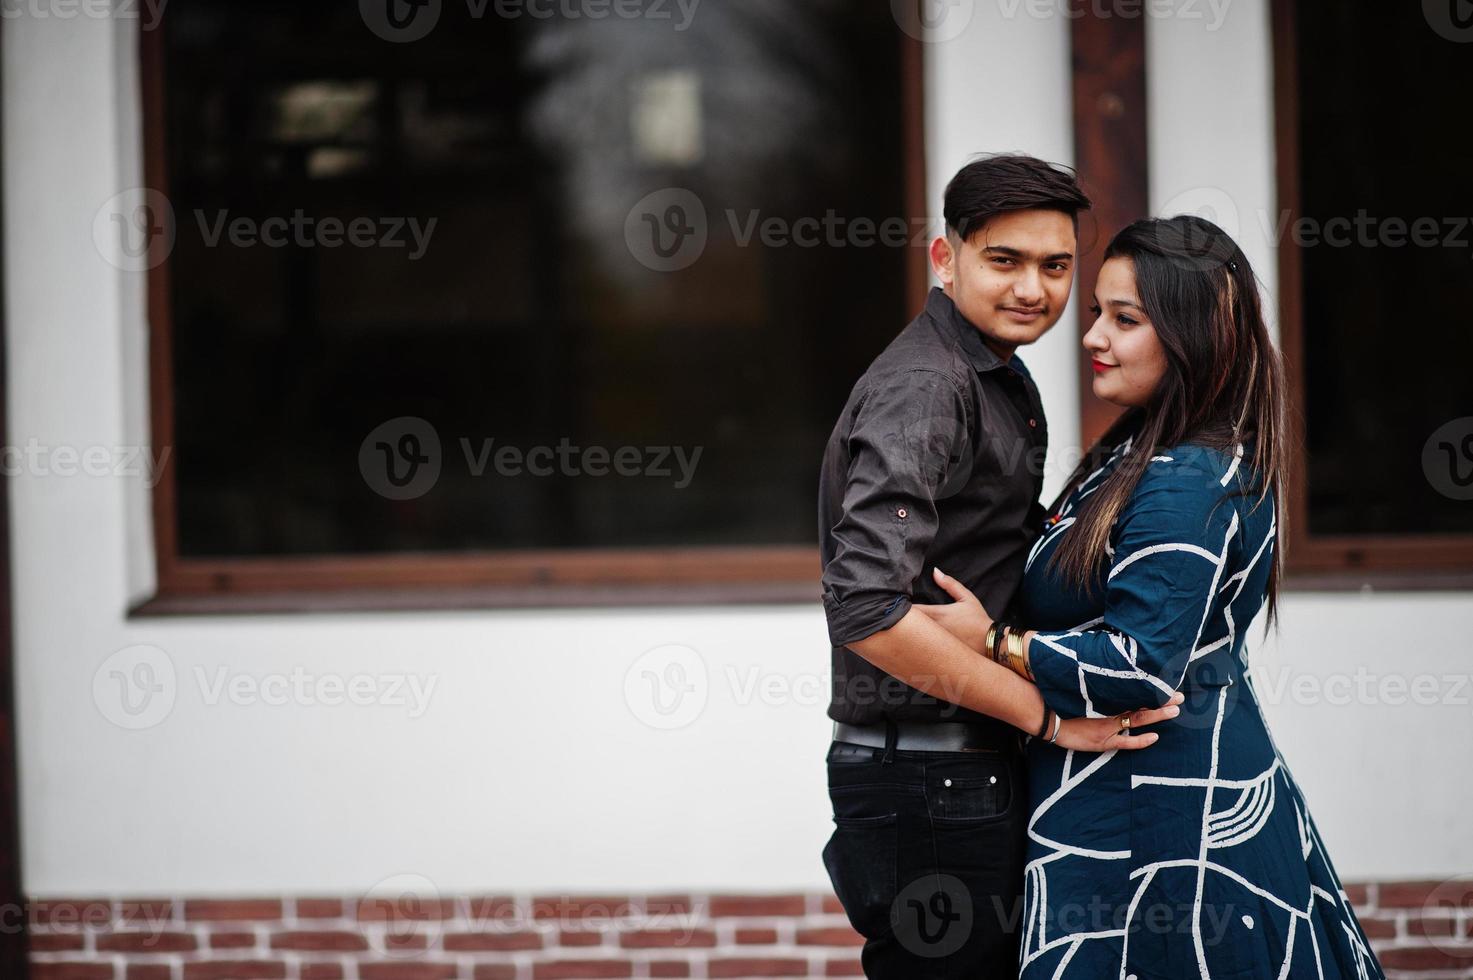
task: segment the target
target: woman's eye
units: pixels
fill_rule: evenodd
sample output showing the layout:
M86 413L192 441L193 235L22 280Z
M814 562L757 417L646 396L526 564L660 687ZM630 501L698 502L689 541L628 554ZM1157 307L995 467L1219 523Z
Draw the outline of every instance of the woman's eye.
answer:
M1121 325L1130 326L1135 325L1137 321L1123 314L1117 315L1117 320Z

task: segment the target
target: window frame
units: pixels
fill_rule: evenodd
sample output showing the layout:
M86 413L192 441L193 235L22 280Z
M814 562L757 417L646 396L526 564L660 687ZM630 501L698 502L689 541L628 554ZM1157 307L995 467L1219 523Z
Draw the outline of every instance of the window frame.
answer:
M1305 589L1462 589L1473 587L1473 534L1331 535L1309 533L1308 456L1306 446L1302 247L1287 239L1278 245L1279 331L1287 379L1290 452L1290 478L1286 535L1286 587ZM1297 0L1272 0L1272 27L1277 196L1279 208L1296 221L1300 213L1299 93L1296 24Z
M485 551L453 554L417 553L283 557L191 558L178 554L176 458L172 452L166 456L152 498L156 593L130 609L130 615L412 609L815 602L820 598L820 559L817 545L709 546L605 549ZM174 444L173 313L171 299L171 262L165 260L146 273L151 441L156 449ZM926 215L922 42L896 29L900 52L903 198L907 214ZM139 31L140 84L145 185L167 192L166 73L163 31ZM907 307L921 309L930 283L925 249L907 248L905 274Z

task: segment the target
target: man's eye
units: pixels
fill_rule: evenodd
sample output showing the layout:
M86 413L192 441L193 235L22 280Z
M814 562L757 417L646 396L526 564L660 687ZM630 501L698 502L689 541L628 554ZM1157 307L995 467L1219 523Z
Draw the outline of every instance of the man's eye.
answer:
M1010 264L1014 261L1012 259L1004 257L994 257L993 262L1000 264Z
M1050 270L1064 272L1068 272L1068 266L1062 263L1051 263L1047 265Z
M1101 314L1102 310L1098 304L1093 304L1088 307L1090 312L1097 316Z

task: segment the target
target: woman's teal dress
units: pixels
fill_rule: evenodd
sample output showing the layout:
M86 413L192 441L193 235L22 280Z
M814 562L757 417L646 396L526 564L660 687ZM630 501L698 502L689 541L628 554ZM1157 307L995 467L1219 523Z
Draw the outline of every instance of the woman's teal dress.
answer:
M1028 754L1031 801L1021 964L1023 980L1063 977L1138 980L1383 977L1290 772L1267 730L1247 667L1246 632L1263 603L1274 549L1275 519L1272 497L1262 500L1240 446L1235 454L1190 444L1157 451L1113 528L1091 597L1063 583L1049 560L1074 523L1079 507L1132 447L1127 440L1071 494L1031 553L1014 622L1041 631L1030 647L1031 666L1046 703L1065 717L1100 716L1161 704L1178 688L1187 695L1179 717L1153 727L1161 739L1145 751L1074 753L1033 738Z

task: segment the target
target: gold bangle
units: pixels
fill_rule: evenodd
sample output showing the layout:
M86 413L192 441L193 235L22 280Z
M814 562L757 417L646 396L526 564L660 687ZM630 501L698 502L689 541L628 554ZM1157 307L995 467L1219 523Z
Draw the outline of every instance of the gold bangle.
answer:
M1017 660L1021 667L1020 671L1028 680L1033 681L1034 677L1029 660L1027 643L1024 634L1020 632L1012 632L1009 637L1015 641L1015 653Z

